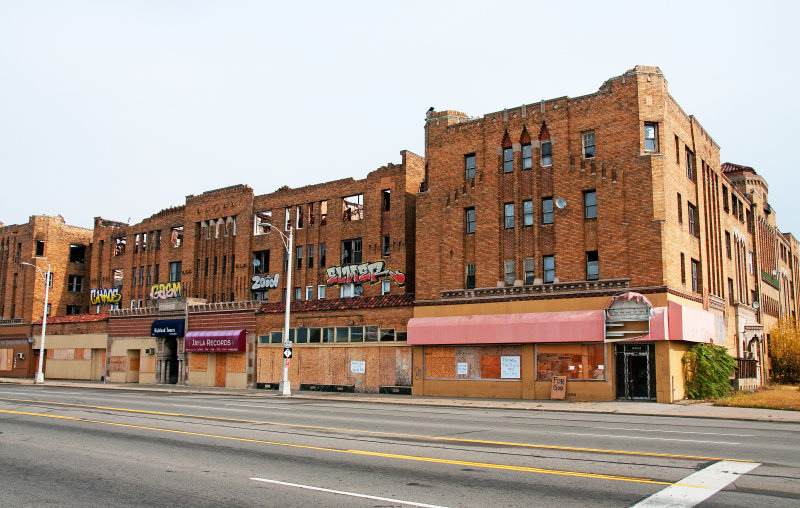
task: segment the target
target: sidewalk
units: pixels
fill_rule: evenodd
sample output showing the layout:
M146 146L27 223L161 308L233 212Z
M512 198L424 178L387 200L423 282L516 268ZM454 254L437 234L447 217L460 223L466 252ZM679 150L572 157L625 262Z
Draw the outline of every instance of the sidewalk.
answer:
M672 404L663 404L648 402L613 401L603 402L586 402L534 400L458 398L352 393L316 392L294 390L291 398L319 400L449 407L460 407L538 411L554 411L584 413L605 413L621 415L666 416L800 423L800 411L792 411L746 408L717 407L709 403L684 401ZM63 387L193 394L206 394L268 398L280 396L277 391L258 389L238 389L192 386L128 384L62 380L46 380L44 387ZM0 384L33 384L33 379L0 378Z

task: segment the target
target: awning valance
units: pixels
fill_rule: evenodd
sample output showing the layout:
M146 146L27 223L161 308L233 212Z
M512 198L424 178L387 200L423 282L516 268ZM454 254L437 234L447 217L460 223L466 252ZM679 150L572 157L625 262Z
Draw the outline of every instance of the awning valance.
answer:
M185 322L183 319L169 319L167 320L157 320L152 323L151 328L151 337L175 338L184 336Z
M604 310L599 310L582 311L457 316L422 318L412 318L408 324L408 344L416 345L429 344L484 344L507 343L568 342L602 342L604 338Z
M246 332L243 328L242 330L202 331L191 331L186 334L185 341L185 352L244 352L246 348Z

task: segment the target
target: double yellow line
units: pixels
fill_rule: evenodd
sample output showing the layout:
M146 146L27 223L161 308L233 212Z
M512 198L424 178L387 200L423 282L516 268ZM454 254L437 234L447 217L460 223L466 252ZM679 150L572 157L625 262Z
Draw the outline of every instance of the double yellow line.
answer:
M495 469L631 482L664 485L683 485L651 479L556 470L522 466L444 459L429 457L304 445L195 432L96 420L67 416L8 410L0 410L0 413L56 419L185 435L300 449L424 462ZM732 460L742 462L752 462L743 460L630 451L558 446L446 437L329 427L215 417L89 405L20 399L0 398L1 401L35 403L42 403L59 406L161 416L178 417L228 422L275 426L293 428L342 432L354 432L364 434L427 439L441 441L556 450L687 459L709 461Z

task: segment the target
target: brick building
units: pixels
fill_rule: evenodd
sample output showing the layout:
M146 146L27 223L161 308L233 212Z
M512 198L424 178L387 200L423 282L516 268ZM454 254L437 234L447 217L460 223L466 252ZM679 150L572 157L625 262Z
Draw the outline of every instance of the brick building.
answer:
M791 242L778 233L767 211L766 184L752 171L746 175L750 184L740 183L736 172L720 164L719 147L694 116L686 114L668 92L666 80L658 68L639 66L604 83L596 93L576 98L563 97L472 118L458 111L429 111L425 129L425 181L417 201L417 281L415 317L409 324L409 343L414 345L415 393L434 395L474 395L549 399L553 375L567 377L567 399L648 399L669 402L683 397L682 355L693 342L724 344L740 361L740 385L757 384L765 378L764 316L777 313L779 296L755 261L772 269L784 267L787 281L797 278L788 261L779 266L773 245L785 245L787 261L792 259ZM796 312L794 289L782 297L788 312Z
M410 350L405 344L405 325L410 317L414 278L415 199L423 174L423 158L404 150L401 164L390 164L372 172L363 180L346 179L294 189L283 187L270 194L255 196L250 186L239 185L188 196L184 205L166 209L133 226L96 217L93 241L91 279L95 310L110 309L109 330L110 341L109 372L112 382L173 382L225 386L271 385L280 380L272 375L280 370L289 231L292 235L292 340L298 345L295 364L304 366L293 371L293 383L318 384L329 378L314 376L325 369L317 364L318 350L378 347L407 350L395 361L409 371ZM338 375L336 384L378 392L378 381L356 382ZM230 350L196 345L210 343L208 334L230 335ZM394 364L379 378L392 387L407 374L395 372ZM328 303L357 297L370 305ZM337 369L351 368L344 355Z
M42 319L45 302L45 284L44 275L50 266L50 284L48 298L49 315L57 316L74 315L88 312L88 276L90 248L92 230L68 225L61 216L54 217L39 215L30 217L29 222L25 224L5 226L0 222L0 376L33 377L37 367L37 352L32 349L32 322ZM41 274L33 267L21 263L31 263L41 270Z
M66 226L61 218L32 217L28 225L0 227L0 314L0 375L33 376L33 322L42 315L44 292L32 268L21 268L18 261L45 256L56 274L50 298L55 316L87 311L100 316L59 320L47 352L52 375L96 378L100 368L111 382L276 387L281 378L287 271L292 273L290 339L295 345L289 373L293 387L418 394L550 399L553 377L566 377L566 398L579 400L640 399L668 402L684 397L683 354L692 343L709 341L726 346L739 362L736 385L755 388L768 378L769 331L780 317L798 316L798 241L778 229L766 182L752 167L720 162L720 148L695 117L686 114L670 94L659 68L638 66L584 96L556 98L475 117L456 111L428 111L425 123L425 158L403 150L401 163L381 167L360 180L349 178L256 196L246 184L203 192L132 225L96 217L92 231ZM293 239L291 264L287 253L289 232Z

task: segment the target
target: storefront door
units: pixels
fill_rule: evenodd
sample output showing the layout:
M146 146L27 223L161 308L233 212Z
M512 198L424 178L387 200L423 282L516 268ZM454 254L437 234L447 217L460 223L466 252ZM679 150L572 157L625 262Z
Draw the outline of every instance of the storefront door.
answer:
M615 348L616 365L616 372L617 398L632 400L656 400L656 394L654 344L617 344Z

